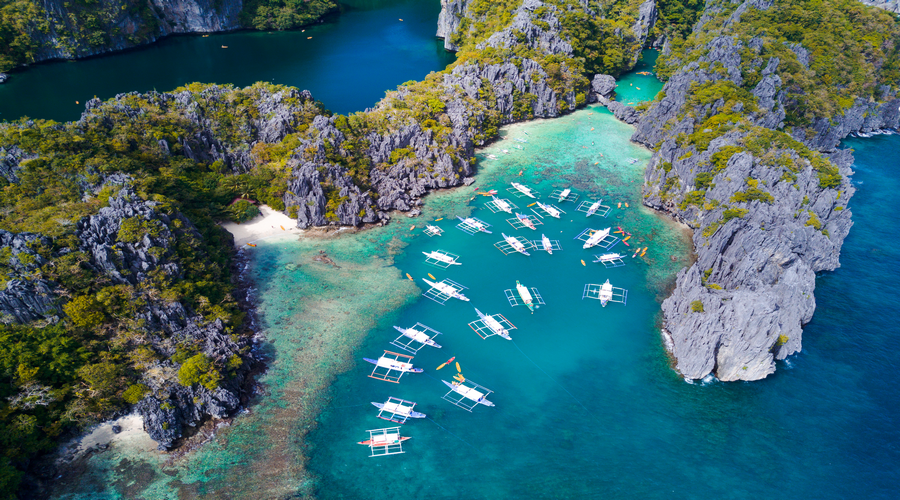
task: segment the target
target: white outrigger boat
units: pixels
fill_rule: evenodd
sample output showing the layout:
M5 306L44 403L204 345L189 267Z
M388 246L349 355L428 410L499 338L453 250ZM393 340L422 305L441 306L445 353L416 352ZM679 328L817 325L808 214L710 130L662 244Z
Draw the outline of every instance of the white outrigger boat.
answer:
M485 326L493 333L507 340L512 340L507 329L498 321L490 315L485 315L476 308L475 310L479 317L484 323Z
M533 303L533 299L528 289L524 285L523 287L517 279L516 284L516 289L523 302L533 314L535 307Z
M401 436L399 427L391 427L393 428L376 429L368 430L369 439L357 443L370 447L370 457L383 456L404 453L402 443L411 438L408 436Z
M598 200L589 207L586 213L586 217L590 217L592 215L600 208L602 200Z
M487 229L488 225L481 221L475 218L470 217L464 218L457 216L457 218L461 221L461 225L464 225L470 228L474 232L484 232L490 234L492 233Z
M470 412L478 403L490 407L494 407L494 404L485 398L491 391L486 389L482 392L475 388L485 389L471 382L471 384L477 387L469 387L466 383L441 381L449 387L452 393L456 393L460 398L452 400L447 397L450 393L443 397L452 403L465 409ZM463 402L463 399L470 400L470 403Z
M539 201L535 203L545 212L550 216L559 219L560 217L560 211L548 204L544 204Z
M422 373L424 369L415 367L412 363L413 356L393 352L385 350L383 355L377 359L363 358L363 360L376 366L368 377L394 383L398 383L403 375L407 373Z
M609 235L611 228L605 228L607 229L595 231L585 242L583 246L584 249L587 249L597 245L605 238Z
M426 256L428 260L434 260L448 265L460 265L462 264L456 261L458 257L443 253L439 251L432 251L430 252L421 252Z
M443 230L439 227L432 225L426 225L425 233L429 235L430 236L438 236L442 234Z
M552 244L549 238L542 234L542 238L541 241L543 249L548 252L548 254L552 255Z
M394 325L394 328L405 336L421 344L437 348L442 348L442 346L433 341L433 337L428 335L423 328L423 330L416 330L415 327L407 328L402 328ZM417 325L421 325L418 322Z
M521 184L512 181L511 186L522 194L531 198L535 198L534 194L533 194L531 189Z
M408 418L426 418L425 414L420 412L414 411L415 403L398 398L393 397L389 397L388 401L383 403L375 402L370 403L380 410L377 417L393 422L403 424Z
M598 301L599 299L603 308L613 297L613 288L608 278L605 283L601 287L598 296Z
M517 218L524 226L529 228L533 230L536 230L535 224L533 223L528 215L524 215L517 213L515 214Z
M508 213L512 214L512 208L509 203L502 199L495 197L497 196L492 196L494 204L498 209Z
M438 296L447 296L447 298L456 298L463 301L469 301L469 299L459 292L462 288L453 287L455 286L446 282L450 280L445 280L441 282L433 282L423 278L424 281L432 287L429 291L436 290ZM426 292L427 297L428 292Z
M611 268L620 267L625 265L624 260L624 256L620 254L616 253L606 253L608 254L597 255L593 262L602 264L605 268Z
M559 196L558 201L560 203L566 200L570 193L571 193L571 188L567 188L561 192Z
M514 237L505 235L505 233L501 233L505 241L516 251L524 255L531 256L526 250L524 245L518 240Z

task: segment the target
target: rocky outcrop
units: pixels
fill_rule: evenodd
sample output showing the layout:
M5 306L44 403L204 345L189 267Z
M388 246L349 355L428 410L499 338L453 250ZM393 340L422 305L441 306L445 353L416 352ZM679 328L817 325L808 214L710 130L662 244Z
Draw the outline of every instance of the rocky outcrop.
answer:
M170 360L157 363L141 381L151 389L151 393L136 404L135 409L143 418L144 428L156 443L161 451L171 448L177 440L185 435L186 429L195 427L208 418L228 418L240 405L240 395L246 376L246 369L239 370L212 390L198 383L186 387L172 380L178 366ZM160 342L158 347L164 350L168 347L170 356L175 354L175 342L188 341L201 347L199 353L213 360L228 360L235 356L240 357L243 346L234 342L226 332L224 324L218 320L204 325L201 317L189 318L184 316L184 310L176 308L160 315L165 318L180 319L184 326L175 330L165 329L174 342Z
M17 146L13 146L9 148L4 148L0 147L0 174L7 182L14 183L18 182L17 172L20 166L23 161L35 158L39 155L35 154L29 154Z
M880 8L891 12L900 13L900 0L857 0L862 3L867 5Z
M32 38L39 46L31 63L55 59L76 59L124 49L156 41L161 37L178 33L213 32L234 30L240 27L238 17L243 5L242 0L152 0L135 8L124 9L120 0L103 0L88 7L58 0L48 0L41 3L46 17L43 21L47 29L33 29ZM98 28L84 20L82 16L90 16L94 24L99 20L103 28Z
M458 46L452 41L457 34L463 19L469 15L468 9L470 0L441 0L441 9L438 20L436 36L443 39L445 50L450 51L454 51L458 50Z
M206 418L224 418L239 407L239 396L250 359L245 353L248 341L229 335L225 324L219 319L209 322L191 312L184 304L150 295L143 297L143 304L135 314L134 320L143 326L145 345L161 356L144 372L140 383L149 388L148 394L135 408L144 418L145 429L163 450L170 448L184 433L185 427L193 427ZM168 215L157 210L158 203L141 200L130 188L124 188L97 214L78 221L76 234L80 243L80 250L90 256L86 265L96 272L105 274L111 282L138 286L164 276L174 282L181 278L182 272L174 247L178 243L201 237L190 221L180 214ZM191 346L195 355L201 354L218 366L234 366L234 370L215 389L209 389L200 384L181 385L177 375L181 363L173 360L181 346ZM233 359L242 360L235 366ZM123 225L129 225L130 229L123 230Z
M771 131L784 127L786 90L778 71L780 58L762 55L763 42L755 38L745 44L729 36L718 36L699 49L701 56L677 70L663 88L664 97L640 117L632 139L656 150L645 174L644 204L667 213L692 227L697 261L678 274L674 293L663 302L664 335L678 370L687 378L700 379L712 373L724 381L761 379L775 371L775 361L802 349L802 327L811 320L815 307L815 273L838 268L841 245L852 224L848 202L854 192L849 180L852 155L834 148L847 134L898 126L900 104L884 89L885 102L858 102L839 116L816 120L809 129L793 128L794 142ZM725 81L741 87L748 70L758 72L759 80L751 89L749 100L729 97L728 110L724 98L705 101L689 100L693 87ZM712 129L697 130L701 123L720 112L739 113L751 123L716 135ZM726 25L736 23L748 8L767 9L772 3L765 0L746 0L728 17ZM809 65L809 53L799 44L789 45L801 65ZM626 106L613 102L609 106L620 119L635 119ZM819 160L815 151L829 152L830 163ZM707 145L704 133L714 137Z
M590 102L599 102L604 105L609 104L613 98L615 89L617 85L615 78L609 75L595 75L591 83L591 92L589 98Z
M187 128L177 143L171 144L165 140L158 141L159 149L167 154L181 154L190 159L211 164L219 160L230 170L236 173L244 173L252 167L251 149L257 143L275 143L294 132L302 122L302 115L323 112L308 91L258 84L239 91L250 98L241 110L235 110L229 101L236 90L228 86L209 85L199 92L160 93L156 92L120 94L108 102L94 98L87 102L79 124L84 125L98 125L111 130L121 120L134 120L144 114L143 106L153 106L164 112L177 114ZM233 131L224 128L221 119L224 113L237 114ZM2 154L0 150L0 174L4 171Z
M39 269L46 264L47 260L38 250L44 251L52 247L52 241L45 236L29 233L16 233L0 230L0 269L3 273L3 284L0 290L0 323L23 323L52 318L61 312L57 287L56 283L40 277Z

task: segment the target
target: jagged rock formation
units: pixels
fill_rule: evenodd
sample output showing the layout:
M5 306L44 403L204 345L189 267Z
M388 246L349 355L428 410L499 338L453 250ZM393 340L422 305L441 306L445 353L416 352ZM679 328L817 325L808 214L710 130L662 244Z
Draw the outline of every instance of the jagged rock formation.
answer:
M454 51L458 50L458 46L452 41L460 26L461 20L469 15L469 0L441 0L441 11L438 19L436 36L443 39L445 50L450 51Z
M253 112L242 112L234 130L223 130L223 113L234 113L227 101L227 94L235 90L229 86L206 85L198 94L187 90L177 93L150 92L146 94L133 93L121 94L106 102L95 98L88 101L79 124L98 124L111 130L120 119L133 120L143 115L145 106L153 106L163 111L177 114L189 126L188 134L180 136L178 144L170 144L164 138L159 141L159 148L167 154L182 154L191 160L209 163L220 161L230 170L236 173L247 172L253 165L251 150L256 143L275 143L294 132L303 120L302 115L321 111L308 91L289 88L272 89L264 85L257 85L246 89L252 95L248 107ZM0 149L0 175L4 175L7 169ZM16 152L11 150L7 155L11 158Z
M757 380L775 372L774 361L801 350L802 326L810 321L815 308L815 273L838 268L840 248L852 224L848 202L854 191L849 180L852 157L848 151L834 151L839 141L848 134L898 126L900 101L889 96L883 104L859 100L842 115L815 120L809 129L793 128L794 142L770 131L784 127L786 93L778 73L779 57L761 56L762 42L754 37L747 45L729 36L718 36L699 49L703 55L677 70L663 88L664 97L641 116L633 109L615 102L609 105L618 118L638 120L634 140L656 150L645 174L644 205L667 212L695 229L693 239L698 261L678 274L675 291L663 304L665 344L675 357L677 368L685 377L697 379L712 373L722 380ZM760 79L745 98L726 97L700 102L692 96L693 88L724 82L740 88L745 74L758 70ZM742 113L750 122L716 137L711 129L696 130L700 123L718 113ZM750 7L768 9L772 2L748 0L733 12L725 24L740 22L740 14ZM809 54L798 43L789 46L801 64L809 64ZM828 152L831 163L823 163L812 150ZM713 134L711 142L705 143L703 134Z
M28 233L13 233L0 229L0 262L7 271L3 287L0 291L0 323L26 323L43 319L48 319L60 313L56 283L42 278L35 278L34 274L48 261L34 248L50 245L50 239L36 234Z
M236 340L227 334L225 325L220 319L209 322L189 311L182 303L144 296L144 305L135 314L134 320L141 322L146 333L144 341L164 358L145 371L140 382L151 390L135 407L144 418L144 428L163 450L170 448L183 433L185 426L194 426L207 417L220 418L227 416L237 408L246 369L238 370L212 391L200 384L179 385L176 375L179 365L172 360L179 346L189 344L210 359L226 361L235 356L242 357L247 345L246 340ZM189 238L201 238L192 223L181 214L169 215L156 210L157 203L143 201L129 188L124 188L96 215L86 217L77 223L77 235L81 250L90 256L86 265L96 272L105 274L112 282L135 285L160 279L159 272L174 282L179 280L183 272L175 257L174 245ZM137 220L145 230L139 237L128 239L122 232L123 225Z
M421 198L428 190L462 185L473 172L471 160L475 147L493 138L498 126L527 119L555 117L575 109L591 96L610 95L609 81L597 81L598 89L592 92L590 82L559 88L553 86L541 62L528 57L513 56L511 60L500 63L466 62L430 81L439 97L432 105L442 110L432 126L395 111L414 108L419 95L402 86L368 112L368 120L381 123L387 116L388 126L366 127L364 132L355 131L340 118L316 117L309 128L314 132L305 138L292 159L292 173L284 200L289 215L297 218L299 227L338 224L355 225L386 220L390 210L407 211L421 204ZM525 0L515 11L509 24L488 36L476 46L477 50L521 48L532 49L540 54L573 57L573 45L564 37L559 17L563 14L557 6L536 0ZM470 14L466 0L443 1L438 33L448 42L455 36L463 36L458 31ZM638 37L637 54L656 18L655 3L650 1L643 4L634 36ZM370 165L367 179L354 176L348 164L350 159ZM572 69L564 63L555 69L578 81ZM584 11L596 15L587 4L582 4ZM363 148L363 159L357 153Z
M45 30L33 29L32 38L39 46L31 63L54 59L75 59L124 49L156 41L161 37L178 33L215 32L234 30L240 27L238 17L243 5L242 0L153 0L136 8L124 9L122 2L115 0L103 0L95 9L94 17L102 20L103 27L101 31L90 31L78 19L85 7L58 0L48 0L42 4L46 18L42 21L46 26Z

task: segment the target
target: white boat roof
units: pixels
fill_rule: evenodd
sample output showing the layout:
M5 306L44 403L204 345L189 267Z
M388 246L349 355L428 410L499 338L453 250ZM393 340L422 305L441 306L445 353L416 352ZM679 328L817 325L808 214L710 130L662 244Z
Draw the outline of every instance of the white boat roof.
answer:
M381 444L392 443L400 439L399 433L388 433L390 434L373 435L371 440L373 445L377 445Z
M473 388L468 387L461 385L455 385L453 390L464 397L477 402L480 398L485 397L483 393Z
M377 360L377 366L392 369L403 370L407 370L413 367L411 363L406 363L393 359L388 358L383 356Z
M389 402L384 404L382 409L396 414L407 415L412 411L412 407L405 406L401 404L397 403Z
M430 336L421 331L415 330L411 328L405 331L408 337L409 337L416 341L423 343L430 339Z

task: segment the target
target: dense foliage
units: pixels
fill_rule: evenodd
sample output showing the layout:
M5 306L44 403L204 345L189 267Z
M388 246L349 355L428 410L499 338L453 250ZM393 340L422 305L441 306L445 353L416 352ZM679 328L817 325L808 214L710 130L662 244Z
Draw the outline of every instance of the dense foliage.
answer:
M288 30L309 24L317 20L326 14L338 8L334 0L248 0L243 2L243 8L240 16L241 24L245 26L260 30Z
M704 26L685 40L676 40L671 53L658 59L658 74L665 79L678 69L702 56L708 43L716 36L727 35L735 37L746 46L754 38L762 43L761 57L777 56L780 60L778 71L787 93L787 126L806 126L816 117L835 116L853 104L856 99L883 99L884 86L896 90L900 79L900 23L895 15L879 9L868 7L854 0L776 0L768 10L748 9L741 17L741 22L726 24L735 7L731 2L719 2L706 11L708 19ZM761 79L760 71L749 68L752 57L745 57L743 88L752 89ZM798 42L809 54L809 67L805 66L791 46Z
M153 12L152 2L140 0L118 0L107 2L85 0L45 3L34 0L0 0L0 72L37 61L39 53L60 48L73 55L86 50L102 49L115 43L117 47L138 45L150 41L161 34L157 13ZM326 14L337 9L337 2L333 0L249 0L243 2L239 20L242 26L262 30L287 30L313 23ZM214 2L214 9L222 8L221 2Z
M0 490L13 492L18 476L13 467L25 465L34 454L51 449L55 438L67 428L97 421L125 404L138 402L150 389L139 380L156 362L167 359L181 367L168 376L175 382L214 389L230 370L241 365L241 359L213 360L199 352L201 346L179 339L159 338L160 331L149 331L137 314L150 304L178 302L205 321L222 320L235 335L242 333L243 314L232 295L234 285L231 274L232 253L230 239L214 221L225 218L246 219L257 208L245 200L251 198L279 206L284 191L285 159L292 137L277 145L256 144L257 167L236 176L219 161L210 164L187 159L180 137L191 137L197 125L143 96L130 95L123 102L143 112L134 115L119 103L102 106L103 118L65 124L43 121L0 124L0 148L18 148L38 157L22 162L15 183L0 179L0 229L40 234L22 252L0 251L0 286L13 279L27 282L50 281L62 291L61 320L0 325ZM156 243L148 252L177 266L183 271L177 280L153 270L150 279L136 284L122 284L88 265L91 256L79 244L75 223L105 207L121 187L103 183L108 174L127 174L140 198L157 202L156 210L168 216L171 223L137 217L123 219L115 236L120 244L136 244L148 236ZM189 85L203 113L212 118L216 135L231 145L246 144L249 121L260 115L256 103L261 92L277 92L283 88L264 84L239 90L227 90L216 100L203 93L209 86ZM296 101L297 119L308 121L323 110L318 103ZM168 151L158 146L161 139L170 141Z

